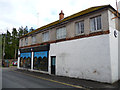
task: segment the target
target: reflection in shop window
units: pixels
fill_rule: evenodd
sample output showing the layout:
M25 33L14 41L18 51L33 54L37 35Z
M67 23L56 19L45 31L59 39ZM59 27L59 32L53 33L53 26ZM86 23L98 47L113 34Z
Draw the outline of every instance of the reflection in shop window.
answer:
M35 70L48 71L48 61L47 52L45 51L46 52L42 51L44 52L35 52L34 55L34 66L33 66Z

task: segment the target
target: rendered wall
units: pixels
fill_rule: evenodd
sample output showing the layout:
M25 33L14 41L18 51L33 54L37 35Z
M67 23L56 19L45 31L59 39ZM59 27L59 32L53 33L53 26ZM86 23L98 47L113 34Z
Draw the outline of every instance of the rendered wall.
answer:
M120 80L120 30L118 33L118 74Z
M112 82L111 77L111 70L110 55L109 38L109 34L105 35L102 35L91 37L80 39L79 39L68 41L52 44L50 45L50 49L49 58L50 60L50 56L56 56L56 74L62 76L66 76L78 78L87 79L103 82L107 82L110 83ZM50 66L51 62L49 59L49 74L50 72Z
M118 72L118 30L116 30L116 25L118 25L114 23L116 23L116 19L111 19L116 16L110 11L108 11L109 25L110 35L109 33L110 41L110 50L111 64L112 80L112 82L114 82L118 80L119 79Z

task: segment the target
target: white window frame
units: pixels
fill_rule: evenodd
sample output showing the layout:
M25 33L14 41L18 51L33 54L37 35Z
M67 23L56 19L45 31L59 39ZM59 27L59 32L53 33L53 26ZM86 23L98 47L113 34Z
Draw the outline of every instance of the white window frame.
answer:
M76 31L76 35L84 34L84 21L83 20L75 23Z
M28 38L25 38L25 46L28 45Z
M23 39L21 39L21 48L23 45Z
M35 44L36 42L36 35L34 36L32 36L32 44Z
M45 42L46 42L50 40L49 35L49 31L42 33L42 41Z
M100 15L98 16L97 16L93 18L90 19L90 28L91 32L98 31L102 29L102 22L101 18L102 20L101 15Z
M57 39L61 39L66 38L66 27L62 27L57 29L56 30L56 37Z

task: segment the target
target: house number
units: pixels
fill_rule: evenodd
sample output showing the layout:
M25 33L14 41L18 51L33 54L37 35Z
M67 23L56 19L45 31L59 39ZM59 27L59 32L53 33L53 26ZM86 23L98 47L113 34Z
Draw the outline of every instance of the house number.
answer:
M117 38L117 33L115 29L114 34L115 38Z

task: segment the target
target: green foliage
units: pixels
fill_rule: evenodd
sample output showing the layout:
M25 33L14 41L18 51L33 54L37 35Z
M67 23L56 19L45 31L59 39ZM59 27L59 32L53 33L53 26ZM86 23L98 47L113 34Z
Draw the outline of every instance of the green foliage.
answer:
M5 53L4 59L17 59L19 44L19 36L20 38L23 34L24 35L28 33L28 29L27 25L24 29L21 25L21 28L20 26L18 30L15 28L12 29L12 33L10 33L7 29L7 33L2 35L2 39L0 43L1 44L2 43L1 47L3 48L1 49L4 49L2 52L4 51ZM3 57L3 52L2 54Z

